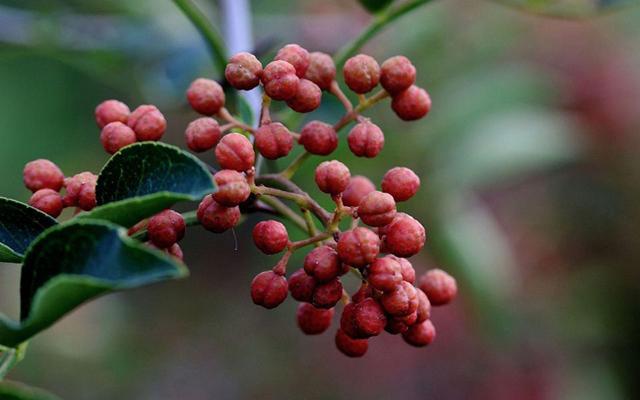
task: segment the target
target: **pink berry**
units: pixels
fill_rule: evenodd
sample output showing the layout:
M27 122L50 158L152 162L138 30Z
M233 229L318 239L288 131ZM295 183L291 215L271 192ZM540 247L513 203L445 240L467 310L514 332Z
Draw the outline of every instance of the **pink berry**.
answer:
M314 335L321 334L329 328L334 314L334 309L319 309L308 303L301 303L298 307L296 317L299 328L307 335Z
M299 143L304 146L305 150L312 154L321 155L327 155L333 152L337 148L338 142L338 137L336 132L331 125L318 121L311 121L304 126L300 133Z
M225 69L225 77L230 84L235 88L239 90L250 90L259 85L262 72L262 64L254 55L247 52L240 52L231 57Z
M372 158L377 156L384 147L384 135L381 129L376 125L367 120L366 120L355 125L353 129L349 132L348 139L348 145L353 154L359 157L363 157Z
M359 204L358 209L358 217L366 224L372 226L383 226L392 222L396 214L396 205L392 196L386 193L374 191L364 197Z
M64 181L64 175L58 166L49 160L43 159L37 159L26 164L23 173L23 179L26 187L33 192L46 188L51 189L55 191L59 191L63 185Z
M207 195L198 206L197 215L198 220L204 228L215 233L221 233L235 226L238 222L241 215L239 207L225 207L216 202L211 195Z
M216 159L221 167L224 169L230 169L242 172L249 170L253 167L255 160L255 155L252 144L244 135L237 133L229 133L222 138L216 147L215 152Z
M208 117L201 117L189 123L186 129L185 134L187 145L189 149L195 152L203 152L212 149L219 141L222 135L220 127L218 123L215 119Z
M316 281L313 277L308 275L305 270L301 268L292 274L289 278L289 290L293 298L298 301L305 302L312 302L314 290L316 285Z
M255 225L252 234L255 245L265 254L275 254L284 250L287 246L289 242L288 233L285 226L281 222L273 220L269 220L265 221L262 221Z
M427 115L431 107L431 100L428 94L425 90L414 85L412 85L407 89L393 96L391 105L393 110L400 119L407 121L417 120Z
M66 194L63 198L64 206L69 207L74 206L86 211L93 209L96 205L96 186L98 177L94 174L90 172L83 172L65 179L64 183L66 190Z
M327 282L317 284L313 291L312 304L318 308L328 309L334 307L342 297L343 291L343 287L341 281L336 278Z
M181 214L173 210L167 209L155 215L149 219L147 230L150 241L159 248L167 248L181 240L184 236L186 227L184 219Z
M404 91L414 84L416 77L416 69L408 58L401 56L394 56L384 61L381 66L381 73L380 82L383 88L392 95Z
M368 281L372 287L373 287L384 292L390 292L396 290L401 283L403 279L402 277L400 264L394 259L389 256L386 256L375 260L369 267L368 272Z
M340 329L336 333L335 342L338 349L344 354L349 357L355 358L364 356L368 349L368 339L354 339L350 337Z
M404 280L412 284L415 283L416 277L415 270L411 264L406 258L399 257L392 255L388 256L394 259L400 264L402 276L403 280Z
M361 339L379 335L383 331L387 321L384 311L378 302L374 299L369 297L358 303L353 303L353 308L345 307L341 321L341 329L351 337Z
M274 160L288 155L293 146L293 137L288 129L282 124L278 122L271 122L273 123L266 124L257 129L255 133L255 144L259 152L267 159Z
M420 289L416 289L418 297L419 303L417 310L416 319L416 323L420 323L430 318L431 310L431 305L430 301L428 297L424 292L424 291Z
M375 191L375 185L367 178L363 176L352 176L345 190L343 191L342 196L344 206L357 207L363 198L368 194Z
M318 165L315 171L315 181L321 191L327 193L334 195L342 193L346 188L350 180L350 171L344 164L336 160L325 161Z
M379 83L380 77L380 67L375 59L367 55L360 54L348 59L343 67L343 71L345 82L350 89L356 93L361 94L368 93Z
M264 86L265 93L274 100L287 100L293 98L297 92L299 82L299 78L296 74L296 69L288 62L281 60L276 60L268 64L263 71L261 79Z
M288 44L279 50L276 55L275 60L281 60L285 61L289 63L295 68L296 74L300 78L304 77L305 73L310 65L310 56L308 51L300 46L296 44Z
M315 110L320 106L322 94L321 89L316 84L309 80L300 78L295 96L287 100L287 105L293 110L300 113L307 113Z
M408 282L402 281L396 288L394 291L384 293L380 299L384 310L390 315L398 317L409 315L417 310L419 305L419 300L416 288Z
M340 260L336 251L328 246L324 245L314 249L305 256L304 263L304 269L307 274L319 282L325 282L330 281L339 276L342 268Z
M429 299L432 304L437 306L450 303L455 297L457 293L457 284L455 279L451 275L440 269L433 269L426 272L419 280L419 286Z
M47 188L43 188L36 191L31 197L28 202L32 207L36 208L53 217L56 218L60 215L64 207L61 195L55 190Z
M411 169L403 167L396 167L391 169L384 175L381 186L383 191L392 195L396 202L405 201L414 196L420 188L420 179Z
M135 132L138 141L157 141L162 137L166 129L166 120L162 113L154 105L141 105L130 114L127 122L128 126Z
M111 122L103 127L100 136L101 143L106 151L110 154L114 154L123 147L135 143L137 139L134 131L128 126L121 122Z
M184 257L183 252L181 248L178 243L175 243L166 249L167 253L176 259L180 261L183 261Z
M361 227L358 227L342 233L339 239L337 247L338 255L343 262L354 267L363 267L375 261L380 249L380 240L377 234L369 229Z
M402 334L404 340L409 344L416 347L422 347L426 346L430 344L434 341L436 336L436 332L435 328L433 324L430 320L426 320L421 323L411 326L407 331Z
M387 251L399 257L409 257L418 253L424 245L426 240L426 233L424 227L415 219L405 214L403 214L396 217L392 223L384 227L384 246Z
M98 105L95 110L95 118L98 126L102 128L108 124L114 122L120 122L126 124L130 111L129 107L125 104L117 100L106 100Z
M233 170L224 169L217 172L213 178L217 186L218 190L212 195L214 200L223 206L230 207L236 206L248 199L251 193L250 187L244 175L243 174Z
M192 108L200 114L209 116L217 114L225 104L225 94L220 84L216 81L204 78L199 78L192 82L187 91L187 99Z
M263 306L268 309L274 308L281 304L286 299L288 291L287 286L287 281L285 277L272 271L264 271L257 275L253 280L251 284L251 296L254 304Z
M304 76L304 78L313 82L323 90L329 90L333 81L335 80L336 72L336 68L331 56L325 53L317 52L312 52L310 55L310 64Z

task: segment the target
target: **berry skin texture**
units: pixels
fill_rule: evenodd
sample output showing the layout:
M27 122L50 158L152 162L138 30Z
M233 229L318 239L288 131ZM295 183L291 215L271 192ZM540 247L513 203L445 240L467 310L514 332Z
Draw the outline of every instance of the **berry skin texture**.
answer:
M47 188L36 191L30 198L28 204L33 207L40 210L49 215L56 218L60 215L64 207L61 195L57 191Z
M416 311L416 323L420 323L430 318L431 308L431 304L428 297L421 289L416 289L417 292L419 303L418 307Z
M383 331L387 321L384 311L378 302L372 298L366 298L353 306L352 311L343 313L344 320L341 318L341 327L350 337L354 338L363 339L378 335Z
M82 172L64 180L64 185L66 189L66 194L63 198L64 205L67 207L75 206L85 211L89 211L96 206L96 195L95 191L98 177L94 174L90 172Z
M289 290L293 298L298 301L303 302L312 302L314 290L316 285L316 280L310 276L301 268L292 274L289 278Z
M176 243L174 243L174 244L167 249L166 248L167 253L175 258L180 261L183 261L184 257L183 252L180 246Z
M168 248L179 241L184 237L186 227L184 219L181 214L173 210L167 209L157 214L150 218L147 228L149 239L156 247L163 249Z
M225 69L225 78L235 89L242 90L250 90L259 85L262 72L262 64L254 55L247 52L240 52L231 57Z
M95 110L95 117L97 125L101 128L105 127L108 124L114 122L120 122L126 124L130 111L129 107L121 101L111 99L113 100L106 100L98 105Z
M354 339L348 336L342 329L338 329L336 333L335 340L336 347L345 355L349 357L356 358L364 356L368 349L368 339Z
M62 187L64 183L64 175L58 166L49 160L43 159L37 159L26 164L23 171L23 180L26 187L33 192L46 188L51 189L58 192Z
M346 188L350 180L350 172L347 166L336 160L331 161L325 161L319 164L315 171L315 181L317 185L322 192L334 195L342 193Z
M317 285L314 290L312 301L313 305L318 308L328 309L334 307L342 297L343 289L342 283L337 278L328 282Z
M272 271L264 271L255 276L251 284L251 296L254 304L263 306L268 309L273 309L282 303L286 298L288 293L287 282L285 277Z
M135 132L128 126L121 122L111 122L103 127L100 136L101 143L106 151L110 154L114 154L123 147L135 143L137 140Z
M380 249L380 240L377 234L369 229L362 227L358 227L342 233L338 242L337 249L340 259L345 263L354 267L363 267L373 262L379 253Z
M347 60L343 68L343 73L346 85L354 92L360 94L364 94L370 92L379 83L380 77L380 67L375 59L370 56L362 54L359 54Z
M401 284L402 280L401 268L398 261L389 256L376 259L369 267L368 272L368 280L372 287L373 287L384 292L390 292L395 290Z
M409 344L416 347L422 347L426 346L430 344L434 341L436 336L436 332L435 328L433 324L430 320L425 320L424 322L411 326L407 331L402 334L404 340Z
M393 96L391 105L393 110L400 119L407 121L411 121L420 119L427 115L431 108L431 98L425 90L414 85L411 86L411 87Z
M162 113L154 105L141 105L130 114L127 122L128 126L135 132L138 141L157 141L162 137L166 129L166 120Z
M381 73L380 82L383 88L392 95L399 93L409 88L415 83L416 75L416 69L409 59L403 56L394 56L384 61L381 66Z
M239 207L226 207L219 204L210 195L205 197L199 205L197 212L197 216L198 220L204 228L215 233L221 233L235 226L238 222L241 215Z
M248 199L251 193L250 187L244 175L234 170L225 169L217 172L213 177L214 180L218 187L218 190L212 195L214 200L223 206L230 207L236 206Z
M358 207L358 216L364 223L370 226L383 226L392 222L396 214L396 205L393 197L389 194L377 191L373 191L365 196L361 201Z
M455 278L444 271L440 269L433 269L426 272L419 280L419 287L427 296L432 304L436 306L448 304L454 299L457 293L457 284Z
M216 159L221 167L224 169L231 169L240 172L246 171L253 167L255 160L255 155L252 144L244 135L237 133L229 133L222 138L216 147L215 152Z
M401 317L406 316L416 311L419 305L419 300L416 288L407 282L403 281L394 291L385 293L381 296L380 300L385 311L389 314L395 317Z
M302 303L298 306L296 315L297 323L302 332L308 335L314 335L321 334L329 328L334 314L334 309L319 309L308 303Z
M278 122L273 122L268 124L263 125L257 129L254 136L255 138L255 144L259 152L267 159L274 160L288 155L293 146L293 137L288 129L282 124Z
M359 157L373 158L377 156L384 147L384 135L381 129L376 125L368 121L364 121L355 125L348 134L348 144L350 149L353 154Z
M363 176L352 176L346 189L343 191L342 195L343 205L351 207L357 207L363 198L368 194L376 190L375 185L367 178Z
M190 150L197 152L203 152L212 149L219 141L222 135L220 127L218 123L215 119L208 117L201 117L189 123L186 129L185 134L186 143Z
M409 261L405 258L399 257L392 255L388 256L396 260L400 264L402 277L404 280L412 284L415 283L416 277L415 270Z
M289 242L288 234L285 226L278 221L272 220L265 221L262 221L255 225L252 234L255 245L264 253L269 255L278 253L284 250Z
M426 240L426 233L424 227L415 219L405 214L396 217L392 223L384 227L384 246L387 251L399 257L409 257L418 253L424 245Z
M321 89L316 84L309 80L300 78L295 96L286 101L286 104L293 110L300 113L307 113L315 110L320 106L322 94Z
M322 90L329 90L333 81L335 80L336 74L336 67L331 56L325 53L319 52L312 52L310 55L310 64L304 76L304 78L314 82Z
M304 269L307 274L312 277L318 282L327 282L336 278L341 272L342 266L337 253L333 248L323 245L312 250L307 254L304 260Z
M281 60L276 60L268 64L263 71L261 79L264 86L265 93L274 100L288 100L294 97L298 91L299 78L296 74L296 69L288 62Z
M310 64L310 55L308 51L302 47L296 44L288 44L279 50L276 55L275 60L280 60L285 61L289 63L295 68L295 72L298 77L303 78Z
M327 155L333 152L337 148L338 142L338 137L336 132L331 125L325 123L320 121L311 121L303 127L300 133L299 143L310 153L317 155Z
M396 202L406 201L416 194L420 187L420 179L411 169L404 167L394 167L388 171L384 176L381 183L382 191L391 194Z
M197 112L203 115L210 116L218 113L225 104L225 94L220 84L216 81L204 78L199 78L193 81L187 90L187 99L191 107Z

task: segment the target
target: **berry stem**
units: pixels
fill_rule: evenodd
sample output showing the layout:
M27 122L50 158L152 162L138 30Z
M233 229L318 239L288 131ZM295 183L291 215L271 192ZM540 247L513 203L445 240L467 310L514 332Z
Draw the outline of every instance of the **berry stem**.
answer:
M338 98L338 99L342 104L348 113L349 112L353 110L353 106L351 102L344 93L336 80L332 80L329 92Z
M320 242L327 239L331 237L331 233L324 232L323 233L317 234L309 238L302 240L290 243L289 246L290 251L294 251L300 248L313 244Z
M286 179L291 179L295 173L300 167L311 155L311 153L304 151L287 167L279 174Z
M359 114L382 100L388 97L389 93L384 90L381 90L374 94L370 97L363 100L351 111L346 113L334 126L334 130L339 131L351 122L359 117Z
M317 229L315 223L312 218L312 214L308 209L304 209L302 210L304 219L306 223L308 232L310 236L315 236L317 233Z
M218 117L219 117L229 123L235 125L232 127L237 127L249 132L253 133L254 129L248 125L245 124L238 120L234 117L231 114L225 107L222 107L218 113Z
M285 204L277 198L272 196L264 195L260 196L260 200L271 207L282 216L288 219L298 227L304 232L307 232L307 228L304 219L297 214L290 208Z
M262 106L260 114L260 126L268 124L272 122L269 108L271 103L271 99L268 95L264 94L262 100Z

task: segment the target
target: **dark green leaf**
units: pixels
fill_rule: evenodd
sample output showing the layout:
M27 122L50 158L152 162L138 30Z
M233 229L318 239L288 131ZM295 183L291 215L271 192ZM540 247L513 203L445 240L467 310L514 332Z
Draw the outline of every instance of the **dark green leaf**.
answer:
M252 126L255 121L254 112L251 107L248 101L242 96L238 96L238 110L240 114L240 120L246 124Z
M364 8L373 13L380 11L388 7L395 0L359 0L359 1Z
M0 262L21 262L25 251L33 240L42 232L46 229L58 223L57 221L46 214L24 203L11 199L0 197Z
M52 394L37 388L31 387L18 382L2 381L0 384L0 399L3 400L61 400L60 398Z
M113 291L133 288L169 279L178 278L187 275L186 267L174 259L127 236L125 229L105 221L89 220L76 220L50 229L36 239L27 252L22 270L20 290L21 300L21 322L13 321L0 314L0 345L14 347L50 326L69 312L87 300Z
M606 12L613 11L623 6L636 5L640 4L640 0L493 0L526 11L541 14L569 18L575 18L584 17Z
M81 215L81 218L104 219L125 226L130 226L180 201L196 201L215 190L212 178L205 165L194 156L174 146L155 142L144 142L127 146L114 155L103 168L99 176L96 191L98 207L88 213Z

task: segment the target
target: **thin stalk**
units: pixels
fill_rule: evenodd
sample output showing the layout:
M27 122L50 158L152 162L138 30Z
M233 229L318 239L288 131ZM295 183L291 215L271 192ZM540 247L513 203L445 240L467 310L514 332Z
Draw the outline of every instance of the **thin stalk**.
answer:
M311 155L311 153L304 151L286 168L281 173L282 176L287 179L290 179L300 167Z
M320 242L331 237L331 234L325 232L318 234L306 239L290 243L289 248L292 252L300 248L313 244Z
M372 96L361 101L353 110L348 112L334 125L334 129L336 132L340 130L354 120L358 118L360 113L384 99L388 97L389 93L384 90L380 90Z
M307 228L304 219L297 214L290 208L285 204L277 198L272 196L264 195L260 196L260 200L271 207L279 213L284 217L288 219L298 227L304 232L307 233Z

